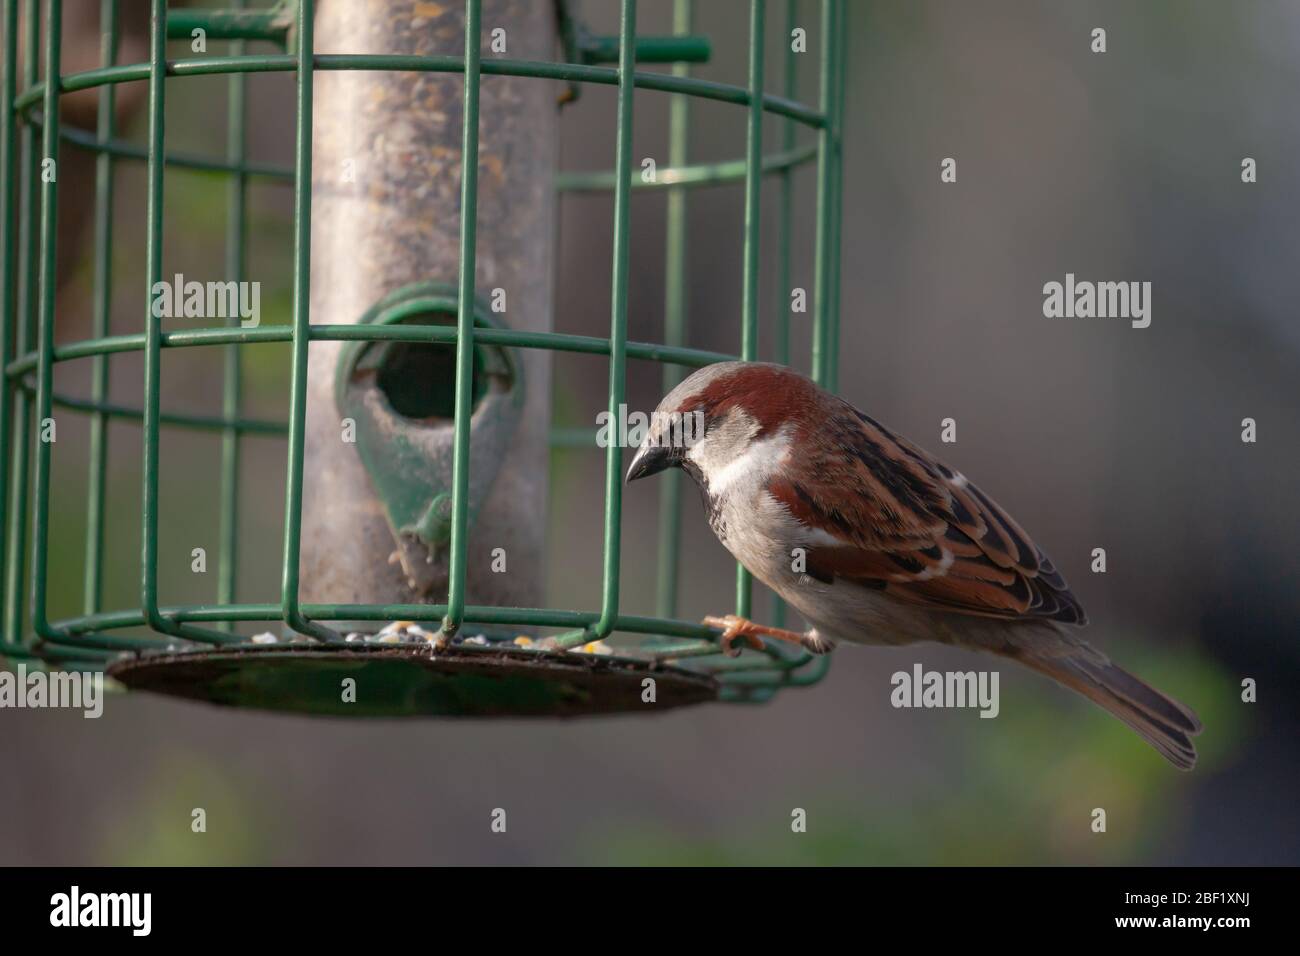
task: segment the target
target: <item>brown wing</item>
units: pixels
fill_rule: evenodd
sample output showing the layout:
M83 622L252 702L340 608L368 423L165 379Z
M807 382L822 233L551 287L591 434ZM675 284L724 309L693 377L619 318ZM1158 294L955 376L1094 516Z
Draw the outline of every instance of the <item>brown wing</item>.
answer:
M1076 624L1087 623L1082 609L1051 562L1004 510L961 475L844 402L838 412L812 430L800 447L816 449L802 480L776 479L768 489L803 525L823 531L834 540L807 549L807 574L821 580L847 579L885 591L898 599L939 610L1004 619L1037 618Z

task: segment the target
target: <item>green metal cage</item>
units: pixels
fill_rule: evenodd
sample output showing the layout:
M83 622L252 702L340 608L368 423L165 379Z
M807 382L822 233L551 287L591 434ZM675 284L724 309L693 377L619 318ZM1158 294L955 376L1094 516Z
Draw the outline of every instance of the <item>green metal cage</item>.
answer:
M719 654L717 631L677 617L680 476L669 475L661 490L656 615L630 616L620 608L621 448L605 448L603 571L600 608L587 610L466 605L471 368L475 344L608 355L610 414L623 403L628 359L662 363L665 391L690 369L721 360L758 357L760 188L764 175L779 179L775 360L788 362L793 172L813 163L816 177L812 373L825 387L836 388L845 12L844 0L821 0L818 106L796 101L796 61L788 37L798 23L795 0L786 0L783 93L765 92L766 0L749 3L748 83L743 87L693 78L688 64L708 58L708 42L691 34L691 1L675 0L673 37L637 38L635 0L621 0L618 37L594 37L564 17L565 63L480 58L481 0L466 0L464 56L320 55L313 51L313 0L281 1L263 10L168 10L166 0L152 0L148 62L118 64L118 0L101 0L102 67L66 75L60 68L62 0L27 0L19 38L19 0L3 0L4 51L0 111L0 243L3 249L0 416L0 524L4 549L2 658L29 666L105 670L128 684L232 703L335 712L318 702L336 695L337 679L364 664L406 705L376 712L471 713L563 713L629 708L608 701L615 686L633 700L642 674L675 679L680 700L765 700L782 687L814 683L826 672L827 660L773 645L732 658ZM444 604L302 604L299 597L308 343L326 340L454 343L456 370L449 588ZM310 325L309 303L313 77L316 70L419 71L463 74L462 211L455 324ZM617 87L616 163L608 173L560 173L560 192L610 190L614 196L613 287L608 338L478 327L474 321L479 88L485 74ZM292 324L165 330L150 310L148 290L163 276L163 178L168 169L214 171L227 176L226 278L241 278L247 237L247 186L253 180L280 181L294 190ZM203 429L222 444L219 558L215 602L199 605L163 606L158 587L160 428ZM686 348L686 205L691 187L744 184L742 334L737 355ZM280 601L241 604L235 592L240 445L248 435L283 435L288 459ZM83 614L72 619L49 620L51 447L40 433L57 408L89 417L90 443ZM95 153L93 337L55 345L57 179L42 176L42 160L57 156L61 141ZM103 563L126 560L104 539L108 425L111 419L138 420L143 438L142 539L139 606L103 608ZM147 271L143 333L113 333L109 316L114 169L125 161L147 163ZM666 322L662 343L628 342L629 194L633 188L660 189L667 200ZM163 116L167 85L210 73L229 78L228 149L221 159L168 153ZM428 622L450 638L466 625L562 629L545 650L522 650L495 640L484 646L454 643L445 654L346 645L331 621ZM291 170L250 163L245 155L246 73L296 73L295 153ZM224 358L223 413L215 418L169 412L160 401L160 366L165 349L221 348ZM241 415L241 345L291 343L288 423L252 420ZM732 104L747 110L746 152L735 161L690 165L687 154L688 110L697 98ZM640 182L633 168L631 138L636 90L670 95L668 166L653 183ZM148 83L146 150L119 139L114 117L114 89L121 83ZM108 402L109 358L130 350L144 353L142 403L133 409ZM96 133L59 125L60 96L91 88L99 93ZM199 27L230 44L228 55L167 59L166 42ZM64 397L54 390L55 364L80 360L92 364L91 398ZM279 647L254 646L234 631L235 622L277 622L303 640ZM633 646L601 660L569 651L617 633L642 636ZM738 566L735 613L751 615L751 581ZM779 118L777 148L764 152L764 114ZM674 64L670 73L635 70L636 60ZM249 54L251 41L270 41L286 52ZM556 428L551 446L570 446L573 437ZM509 665L505 680L491 673L493 662ZM771 615L782 624L785 610L775 601Z

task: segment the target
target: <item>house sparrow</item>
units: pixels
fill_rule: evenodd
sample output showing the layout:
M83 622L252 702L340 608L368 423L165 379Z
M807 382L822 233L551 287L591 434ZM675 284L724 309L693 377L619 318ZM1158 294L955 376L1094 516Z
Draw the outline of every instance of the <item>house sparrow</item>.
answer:
M677 465L701 488L711 527L721 542L749 571L799 611L812 628L803 634L764 626L731 615L704 621L723 630L722 648L731 655L737 640L762 648L761 635L789 641L818 654L833 649L835 641L892 645L936 641L1009 657L1082 694L1123 721L1179 769L1192 769L1197 755L1190 737L1203 729L1194 712L1120 668L1078 636L1074 628L1086 624L1085 614L1054 565L1010 516L961 474L801 375L775 364L726 362L696 370L662 400L626 475L629 482ZM687 421L703 423L703 433L667 433L671 424Z

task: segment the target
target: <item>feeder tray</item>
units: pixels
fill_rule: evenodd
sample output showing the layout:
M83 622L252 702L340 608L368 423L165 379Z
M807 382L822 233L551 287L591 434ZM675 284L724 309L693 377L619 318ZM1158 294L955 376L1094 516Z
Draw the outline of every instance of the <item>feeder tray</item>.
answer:
M474 716L479 717L574 716L654 711L717 700L720 686L712 678L678 668L598 655L552 653L501 648L465 649L454 646L435 653L428 648L362 645L339 649L304 646L259 646L180 654L154 655L113 663L106 672L128 687L229 706L321 715L387 717L418 716ZM642 681L648 676L655 680L656 701L652 704L642 702ZM343 702L342 680L356 679L356 702Z

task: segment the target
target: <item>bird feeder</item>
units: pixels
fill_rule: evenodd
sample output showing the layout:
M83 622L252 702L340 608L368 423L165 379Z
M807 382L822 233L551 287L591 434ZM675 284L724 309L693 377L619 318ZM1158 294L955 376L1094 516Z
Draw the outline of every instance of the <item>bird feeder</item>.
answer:
M422 342L392 341L346 343L336 362L334 406L342 421L354 426L356 452L383 510L409 591L423 597L432 594L437 584L446 587L453 497L455 365L452 349ZM472 529L514 440L525 399L525 384L515 351L496 346L475 346L471 375L470 454L475 480L468 490L467 521ZM359 320L383 326L441 324L454 330L456 318L454 289L419 285L401 289ZM487 310L475 305L475 328L494 328Z
M768 2L750 0L747 83L701 81L689 69L712 56L710 39L692 34L691 0L675 0L672 35L638 36L635 0L621 0L617 36L591 34L566 3L466 0L462 6L401 0L282 0L262 9L173 9L153 0L148 61L117 63L118 0L103 0L104 61L98 70L61 71L62 0L3 1L4 50L0 101L0 239L2 246L0 545L4 552L2 658L32 666L102 670L125 687L243 707L334 715L568 715L643 711L714 700L755 701L822 678L827 660L773 645L730 659L719 652L718 633L677 613L680 484L674 474L662 487L656 613L631 616L620 603L620 579L649 570L620 562L622 449L578 437L605 465L604 537L603 566L599 607L546 608L540 575L547 455L575 439L549 422L549 354L561 350L608 357L608 411L619 414L629 360L661 363L665 390L691 369L726 359L757 359L759 227L776 232L779 269L775 359L788 360L793 174L803 165L816 170L812 375L834 389L838 313L840 152L846 3L824 0L808 24L793 1L782 4L783 92L768 92L765 64ZM57 180L40 174L61 145L96 155L95 257L103 265L115 241L111 202L116 167L140 161L147 168L147 288L164 277L163 179L195 169L225 176L229 231L223 279L242 278L249 227L247 185L255 180L283 184L294 193L292 322L244 328L236 321L177 331L152 314L142 288L140 326L111 328L108 268L96 271L96 324L92 337L55 344ZM160 429L201 429L222 444L219 564L214 600L195 605L166 604L159 592ZM686 207L695 188L743 188L741 330L736 355L686 348ZM593 337L551 331L553 208L567 193L612 191L614 210L609 336ZM247 603L237 593L240 446L250 434L281 436L288 460L279 602ZM50 535L50 488L59 478L42 428L63 415L87 415L93 426L83 614L53 621L48 613L50 566L63 559ZM138 602L104 607L101 568L136 558L104 533L107 422L133 422L143 438ZM629 342L626 335L633 188L660 192L668 210L666 317L662 342ZM184 156L169 150L163 114L168 88L200 74L227 77L230 133L224 157ZM552 166L560 106L594 83L618 91L612 170L558 174ZM292 169L250 163L245 150L246 74L293 72L297 88ZM178 348L220 349L226 363L221 416L185 415L168 408L160 387L161 363ZM241 415L241 359L246 347L271 341L290 344L288 421L268 424ZM705 99L745 111L747 138L733 160L692 165L687 150L690 105ZM645 183L630 151L635 106L644 96L670 96L669 164ZM147 84L148 143L143 151L118 137L113 92L123 84ZM138 405L109 402L105 383L113 354L139 351L145 366ZM96 90L101 120L93 134L60 124L60 97ZM818 49L818 104L796 99L799 31ZM56 365L90 361L95 372L89 399L55 390ZM199 29L230 50L168 58L166 41ZM520 573L476 578L488 548L508 541ZM762 223L759 196L764 176L778 180L778 215ZM496 287L532 290L500 314L489 305ZM737 568L736 613L752 613L749 575ZM510 36L509 54L488 53L488 29ZM779 143L764 144L764 117L780 129ZM243 632L273 627L269 640ZM349 680L365 692L340 695ZM637 67L671 63L671 73Z

